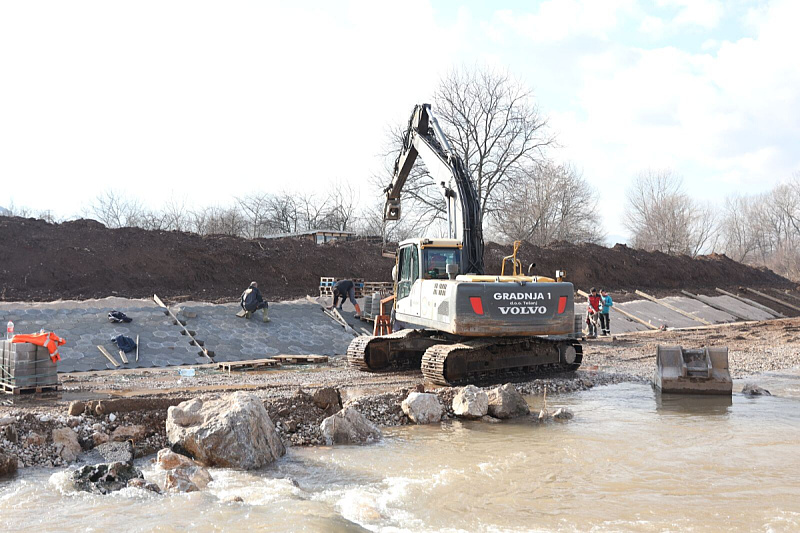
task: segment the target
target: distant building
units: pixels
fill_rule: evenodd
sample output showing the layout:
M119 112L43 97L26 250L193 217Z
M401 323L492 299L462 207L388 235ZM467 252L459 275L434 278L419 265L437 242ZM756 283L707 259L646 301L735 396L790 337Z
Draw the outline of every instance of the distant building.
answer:
M323 244L335 240L352 240L357 236L354 232L334 230L309 230L307 231L269 235L263 237L269 239L292 238L304 239L313 241L317 244Z

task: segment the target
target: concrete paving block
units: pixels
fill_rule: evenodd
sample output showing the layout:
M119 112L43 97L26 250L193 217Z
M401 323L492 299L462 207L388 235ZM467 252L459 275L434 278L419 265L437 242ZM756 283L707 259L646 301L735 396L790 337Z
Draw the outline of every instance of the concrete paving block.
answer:
M722 295L718 296L709 296L709 300L725 308L730 309L738 314L751 320L768 320L774 318L770 314L760 309L742 302L741 301L726 295Z

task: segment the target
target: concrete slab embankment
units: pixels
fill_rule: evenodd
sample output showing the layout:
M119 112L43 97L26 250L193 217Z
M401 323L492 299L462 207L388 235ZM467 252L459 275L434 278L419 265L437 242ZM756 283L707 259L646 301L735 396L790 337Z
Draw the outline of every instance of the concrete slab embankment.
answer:
M616 309L622 309L635 316L657 327L664 325L671 328L681 328L701 326L704 324L699 320L694 320L650 300L636 300L627 302L614 304ZM732 314L712 307L700 301L686 297L669 297L661 299L666 303L706 321L716 324L737 322L741 320ZM734 313L749 320L767 320L774 318L764 311L727 296L706 297L711 302L725 309L729 309ZM625 333L648 330L648 328L642 324L629 319L611 309L611 329L613 333ZM575 307L575 312L584 315L586 311L586 302L576 302Z
M32 333L43 329L54 332L68 341L60 350L62 359L58 367L59 372L80 372L113 369L113 365L96 348L103 344L119 362L119 356L112 339L120 334L133 338L140 337L139 362L132 353L127 355L129 363L118 368L146 368L201 364L209 362L164 312L153 301L111 298L99 300L40 303L3 303L0 307L0 323L14 322L16 333ZM271 323L263 323L259 314L249 321L235 317L237 304L210 304L189 302L180 306L197 313L197 317L186 319L188 329L197 333L196 338L212 351L216 361L239 361L280 354L293 355L319 354L333 356L345 354L352 336L328 319L317 307L303 300L270 304ZM112 310L120 310L134 320L129 323L109 323L107 313Z

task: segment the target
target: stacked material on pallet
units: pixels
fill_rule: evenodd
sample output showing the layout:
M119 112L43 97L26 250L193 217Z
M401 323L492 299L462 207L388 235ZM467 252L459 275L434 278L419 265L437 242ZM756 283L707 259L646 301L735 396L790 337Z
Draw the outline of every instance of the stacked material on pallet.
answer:
M332 296L335 283L340 280L333 277L321 277L319 286L320 296ZM364 286L365 288L365 283L363 279L357 278L359 279L352 279L354 286L356 298L360 298L365 295Z
M0 344L0 388L7 392L12 392L16 389L21 389L41 387L56 387L58 383L57 372L57 363L52 361L46 348L28 343L13 343L9 340L2 340Z

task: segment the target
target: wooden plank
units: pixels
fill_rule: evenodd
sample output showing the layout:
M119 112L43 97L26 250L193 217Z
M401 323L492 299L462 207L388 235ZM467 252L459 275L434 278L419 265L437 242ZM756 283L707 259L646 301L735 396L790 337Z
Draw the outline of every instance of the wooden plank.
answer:
M747 321L751 320L751 319L738 313L737 312L709 299L702 295L697 294L693 294L687 291L681 290L682 294L701 302L708 306L718 310L729 314L740 320Z
M349 333L357 334L357 333L347 322L342 316L339 312L337 308L334 307L334 308L330 310L337 318L337 319L340 323L344 325L346 331L351 332Z
M280 355L272 357L282 362L286 362L298 364L301 363L324 363L329 361L328 356L310 355Z
M800 307L794 305L779 299L751 288L747 287L746 290L771 301L773 301L788 308L798 311L800 311Z
M759 309L763 311L768 313L774 317L783 318L787 318L786 316L772 309L757 302L739 296L719 288L714 289L720 293L728 296L738 300L746 304Z
M221 362L217 364L219 369L226 370L229 372L232 370L243 370L248 368L271 367L276 367L281 365L279 360L272 358L265 358L267 359L249 360L243 361Z
M712 325L712 323L700 317L695 316L690 313L683 310L672 305L659 300L652 296L637 289L634 293L645 298L655 303L680 314L697 322L707 325Z
M118 352L120 356L121 360L123 364L127 364L129 362L126 355L124 351L120 349Z
M165 309L168 314L183 330L185 335L191 340L193 345L199 348L202 354L209 359L212 363L215 362L213 358L209 353L207 349L199 343L197 341L181 320L168 308L158 296L154 294L154 301L161 307Z
M659 328L644 320L626 311L619 308L615 304L611 309L634 321L639 323L643 325L652 330L659 330ZM576 292L580 295L588 298L588 294L581 290L579 290Z
M97 347L101 352L114 366L115 367L119 367L120 365L116 360L103 346L99 345Z
M786 291L785 289L784 294L796 300L800 301L800 297L797 296L793 294L787 290Z

